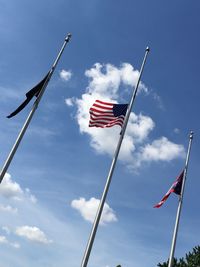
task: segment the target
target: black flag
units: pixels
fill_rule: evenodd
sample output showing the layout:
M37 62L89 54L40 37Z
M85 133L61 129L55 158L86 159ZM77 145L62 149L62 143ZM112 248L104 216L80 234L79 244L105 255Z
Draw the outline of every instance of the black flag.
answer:
M42 88L46 81L49 74L49 71L45 77L44 77L42 81L41 81L34 87L29 91L26 94L26 100L13 112L8 116L6 117L9 118L10 118L14 116L20 112L31 100L34 96L37 97L38 97L39 94Z

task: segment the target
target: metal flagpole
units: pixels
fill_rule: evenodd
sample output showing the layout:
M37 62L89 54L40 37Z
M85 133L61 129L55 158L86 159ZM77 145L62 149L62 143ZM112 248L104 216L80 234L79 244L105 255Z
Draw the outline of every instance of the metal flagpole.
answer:
M108 175L107 179L101 199L96 215L90 235L86 248L84 255L82 260L81 267L87 267L87 265L90 255L93 244L97 230L98 226L101 216L106 198L109 188L114 170L123 139L126 129L129 118L132 108L137 92L139 85L141 77L148 54L150 50L147 46L144 58L141 67L137 83L134 90L130 101L124 121L123 127L120 136L111 165Z
M29 114L18 136L7 158L1 171L0 176L0 183L1 183L6 172L11 162L24 135L38 106L41 99L44 93L49 81L62 54L64 50L66 45L69 41L71 37L71 36L70 32L66 37L63 44L61 49L55 61L54 62L45 82L41 89L41 90L36 100L33 105L32 109Z
M187 154L186 159L184 172L182 184L181 193L179 199L175 224L173 235L171 248L169 260L168 267L173 267L174 255L176 243L178 230L180 218L181 210L183 201L183 197L185 185L187 172L188 167L189 159L191 148L193 137L193 133L191 130L189 138L189 142Z

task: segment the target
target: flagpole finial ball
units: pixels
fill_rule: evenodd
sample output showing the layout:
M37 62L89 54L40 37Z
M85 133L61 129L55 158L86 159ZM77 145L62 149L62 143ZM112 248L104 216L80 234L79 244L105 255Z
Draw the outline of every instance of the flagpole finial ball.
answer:
M150 52L150 49L147 45L146 50L148 52Z
M192 131L190 131L190 137L192 140L194 132Z
M71 33L68 33L65 39L65 41L69 41L72 35Z

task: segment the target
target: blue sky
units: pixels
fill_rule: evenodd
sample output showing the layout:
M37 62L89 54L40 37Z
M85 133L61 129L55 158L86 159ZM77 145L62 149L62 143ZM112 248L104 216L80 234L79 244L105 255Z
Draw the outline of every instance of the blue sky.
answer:
M153 205L161 199L184 166L190 129L195 132L189 167L180 226L175 256L181 257L199 243L199 207L198 154L200 153L198 119L200 94L198 88L200 83L199 72L199 13L200 3L196 1L141 1L88 0L26 1L0 0L0 92L0 162L2 166L31 108L31 104L13 119L6 118L24 99L26 92L34 85L43 78L51 66L68 32L72 32L72 39L66 48L32 121L0 187L0 250L1 260L0 267L47 267L80 266L86 244L88 239L97 205L102 193L120 130L117 126L110 129L88 128L88 111L91 104L96 98L122 103L128 102L147 46L151 48L142 78L142 83L134 105L127 131L107 199L102 221L98 230L88 266L93 267L112 267L120 264L124 267L140 267L153 266L168 259L177 206L177 196L172 195L161 209L153 209Z

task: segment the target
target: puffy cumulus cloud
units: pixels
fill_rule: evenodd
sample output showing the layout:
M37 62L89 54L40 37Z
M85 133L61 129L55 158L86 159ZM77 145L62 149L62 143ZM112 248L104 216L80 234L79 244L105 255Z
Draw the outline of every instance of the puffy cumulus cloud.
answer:
M64 70L61 70L59 74L61 79L64 81L67 81L71 79L72 73L71 71L67 71L63 69Z
M114 151L116 147L116 141L119 137L119 127L117 126L110 128L103 129L95 128L88 128L89 116L89 109L95 100L97 98L101 98L101 96L92 95L88 94L84 94L81 99L77 99L76 102L78 108L77 115L77 121L79 125L80 132L88 134L91 138L90 143L93 148L100 154L107 154L112 156ZM131 112L130 119L128 125L126 134L124 138L120 153L120 159L124 161L131 160L132 158L132 154L135 149L135 144L144 140L148 135L150 131L154 128L154 124L153 120L149 117L141 114L137 115ZM106 101L112 101L109 99L103 99Z
M148 116L142 115L143 114L136 115L135 113L131 112L129 119L129 122L127 128L126 134L130 136L134 139L136 143L142 143L148 136L155 126L155 124L153 120Z
M93 198L89 199L88 202L85 198L81 198L77 200L76 199L71 202L71 207L79 211L82 216L86 221L91 221L89 222L93 223L95 217L100 201L99 199ZM100 223L103 224L105 224L111 222L117 221L117 218L113 210L109 206L106 202L104 205L104 206Z
M14 182L11 178L11 175L7 173L6 173L3 180L1 184L0 191L0 195L3 195L4 197L11 198L18 197L22 195L23 193L23 191L18 183Z
M17 227L15 233L19 236L24 237L29 240L35 242L46 244L52 243L52 241L47 239L47 238L44 232L42 231L37 227L25 226L20 226L22 227Z
M96 99L104 99L104 101L108 101L117 102L119 87L121 83L122 83L128 86L133 86L137 81L138 75L138 71L133 68L130 64L126 63L122 64L120 68L118 68L110 64L104 66L98 63L97 63L90 69L85 72L90 81L85 94L83 94L81 99L72 99L73 103L76 103L78 109L76 118L80 128L80 132L89 134L91 138L90 144L98 153L112 155L116 147L116 141L119 136L119 128L118 126L108 129L88 128L89 115L89 109ZM144 139L153 128L154 126L154 122L150 117L142 115L138 115L131 113L126 136L125 136L120 153L120 159L124 161L131 160L133 151L135 150L135 143ZM141 84L141 88L147 91L147 88ZM70 102L69 99L67 99L68 106Z
M82 94L81 98L69 98L65 100L67 106L76 106L77 110L75 118L76 118L81 133L90 135L90 146L98 153L113 156L119 137L120 129L118 125L111 128L101 129L93 127L92 128L88 127L89 117L89 110L96 99L102 99L106 102L118 103L120 96L119 89L121 85L126 87L135 85L137 81L139 73L133 66L127 63L124 63L118 68L110 64L103 65L97 62L91 69L86 70L85 74L89 81L88 85L84 94ZM119 156L119 159L132 168L139 167L141 162L147 161L144 154L140 150L145 151L148 146L147 142L149 141L149 135L154 128L155 124L151 117L143 114L136 114L131 112L127 128L126 134L123 141ZM165 157L159 160L166 160L168 161L177 157L181 157L181 154L184 149L183 146L174 144L174 148L178 146L180 148L176 154L175 152L173 157ZM140 91L148 92L148 88L142 83L140 83ZM170 150L171 152L173 142L170 142Z
M125 162L131 162L133 158L133 153L138 145L145 140L149 133L154 127L154 121L149 117L141 114L137 115L133 113L131 113L127 129L126 134L124 138L120 152L119 159ZM87 119L81 118L81 121L84 121L84 123L79 123L81 131L90 135L91 139L90 144L98 153L103 154L107 154L112 156L116 148L117 141L119 137L119 131L120 131L118 126L111 128L107 129L89 128L88 123L89 118Z
M31 194L29 189L28 188L24 190L21 187L17 182L13 181L10 174L8 173L6 173L0 187L0 195L4 196L4 197L16 200L23 200L28 199L32 202L35 203L36 201L36 197ZM7 212L9 208L10 210L11 212L11 206L10 209L7 205ZM0 209L2 210L3 209L3 205ZM5 207L4 205L4 209L5 211Z
M178 157L185 157L185 151L183 146L178 144L176 144L170 141L165 137L161 137L160 139L155 140L150 144L145 145L141 150L139 156L139 163L141 163L143 161L148 161L146 162L155 161L170 161Z
M118 90L120 85L123 84L126 86L132 86L136 85L139 75L139 71L134 69L132 65L128 63L124 63L118 68L111 64L107 64L103 65L99 63L95 63L93 67L85 72L86 77L88 77L90 81L88 89L88 93L96 93L104 96L110 98L111 95L113 99L118 99ZM142 83L140 83L139 88L139 90L142 90L146 92L148 91L147 87Z

